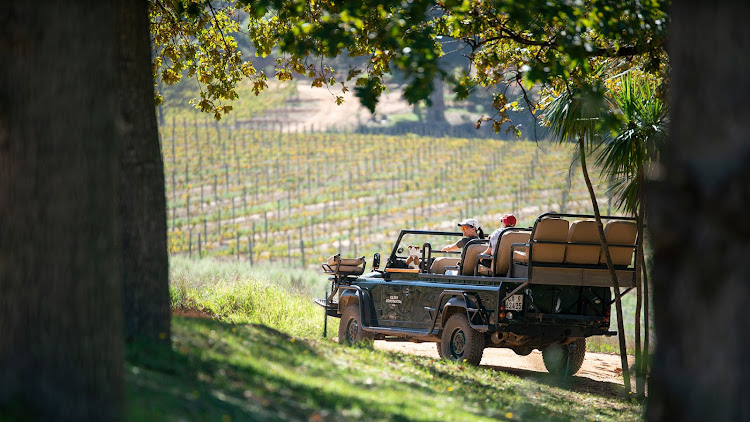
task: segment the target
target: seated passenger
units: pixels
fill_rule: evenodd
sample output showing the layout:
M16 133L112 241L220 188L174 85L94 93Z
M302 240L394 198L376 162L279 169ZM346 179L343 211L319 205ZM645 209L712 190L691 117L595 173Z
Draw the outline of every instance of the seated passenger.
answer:
M517 221L516 217L512 214L505 214L501 219L501 224L499 228L494 231L490 236L488 248L481 254L486 255L492 255L496 245L499 240L500 235L503 230L508 227L515 227ZM484 258L479 261L481 265L490 268L491 266L492 258Z
M470 240L478 238L480 239L484 239L485 235L476 219L466 219L459 223L458 224L462 231L463 237L456 242L450 245L447 245L440 250L442 251L454 251L462 249Z

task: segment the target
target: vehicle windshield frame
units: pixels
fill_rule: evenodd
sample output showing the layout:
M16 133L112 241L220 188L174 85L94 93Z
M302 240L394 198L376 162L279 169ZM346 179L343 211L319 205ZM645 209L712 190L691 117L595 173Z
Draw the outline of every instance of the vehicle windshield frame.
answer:
M404 258L398 255L398 250L402 243L404 236L409 235L438 236L446 237L446 243L439 245L431 245L433 251L438 251L444 254L460 254L460 251L446 252L439 251L444 245L453 243L457 240L464 236L462 232L432 231L426 230L402 229L399 233L398 237L392 249L386 262L386 268L389 268L395 262L397 258ZM414 245L422 248L424 244ZM405 248L408 245L404 245Z

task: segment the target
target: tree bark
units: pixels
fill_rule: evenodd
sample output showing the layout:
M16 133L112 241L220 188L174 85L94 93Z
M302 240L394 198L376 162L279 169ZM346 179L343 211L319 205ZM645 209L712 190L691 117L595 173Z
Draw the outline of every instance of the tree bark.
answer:
M0 419L73 421L92 420L118 421L123 413L121 286L120 250L117 245L119 177L115 123L116 109L114 55L114 11L107 1L41 1L33 2L9 2L0 9L0 207Z
M636 281L636 298L635 321L635 363L636 393L638 397L645 397L645 379L646 375L644 361L648 357L648 353L641 346L641 318L643 302L643 287L642 278L643 248L644 238L643 234L644 222L644 208L643 187L644 181L642 164L638 170L637 178L638 180L638 186L639 208L636 215L637 225L638 246L635 252L635 257L634 266Z
M747 304L750 300L750 219L747 214L750 207L750 83L750 30L745 19L750 15L750 4L746 2L673 2L670 27L671 92L672 128L662 173L655 174L649 197L649 227L654 253L652 273L656 335L656 351L650 380L648 420L713 421L750 420L750 364L748 359L750 323Z
M116 28L118 35L117 49L118 77L117 91L120 110L120 123L118 132L121 149L120 153L121 183L120 211L122 216L123 300L124 333L126 339L141 338L147 340L169 342L170 333L169 286L168 282L167 223L164 172L154 102L153 76L151 72L148 5L146 0L118 0Z

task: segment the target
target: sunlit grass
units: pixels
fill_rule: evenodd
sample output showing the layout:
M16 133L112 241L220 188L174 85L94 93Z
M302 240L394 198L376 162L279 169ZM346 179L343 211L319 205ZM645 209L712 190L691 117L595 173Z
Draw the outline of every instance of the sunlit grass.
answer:
M642 419L642 406L626 402L620 395L609 393L589 394L576 378L564 383L545 373L521 377L488 368L478 368L421 357L361 348L347 348L328 340L295 337L268 327L249 324L233 324L216 320L175 317L173 321L172 351L154 351L141 345L130 345L126 370L130 420L182 421L309 420L315 421L382 420L410 420L421 421L458 420L569 421L574 420L633 421Z
M313 303L313 297L322 297L330 285L324 273L287 267L266 265L252 267L244 263L230 262L209 259L193 260L182 257L172 257L170 262L171 284L171 305L173 309L199 311L225 322L263 324L291 335L309 337L322 335L324 317L322 308ZM334 333L338 320L332 320L328 332Z

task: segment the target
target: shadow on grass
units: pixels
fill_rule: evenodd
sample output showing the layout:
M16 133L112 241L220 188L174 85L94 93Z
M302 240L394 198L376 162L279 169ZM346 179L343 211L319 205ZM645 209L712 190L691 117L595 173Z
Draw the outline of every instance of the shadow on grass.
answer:
M604 381L599 381L584 377L578 376L562 377L543 372L499 366L483 365L483 367L513 375L525 379L529 379L547 385L581 393L586 393L608 398L619 399L626 399L626 394L622 385Z
M178 318L173 327L173 350L138 343L128 345L126 371L129 411L128 420L305 420L341 420L352 419L346 415L366 415L365 419L402 420L402 415L383 412L375 403L359 399L344 392L321 387L329 382L335 365L318 356L318 352L303 340L297 340L272 328L254 325L234 325L210 319ZM313 368L322 362L330 367ZM298 375L306 373L306 379Z

